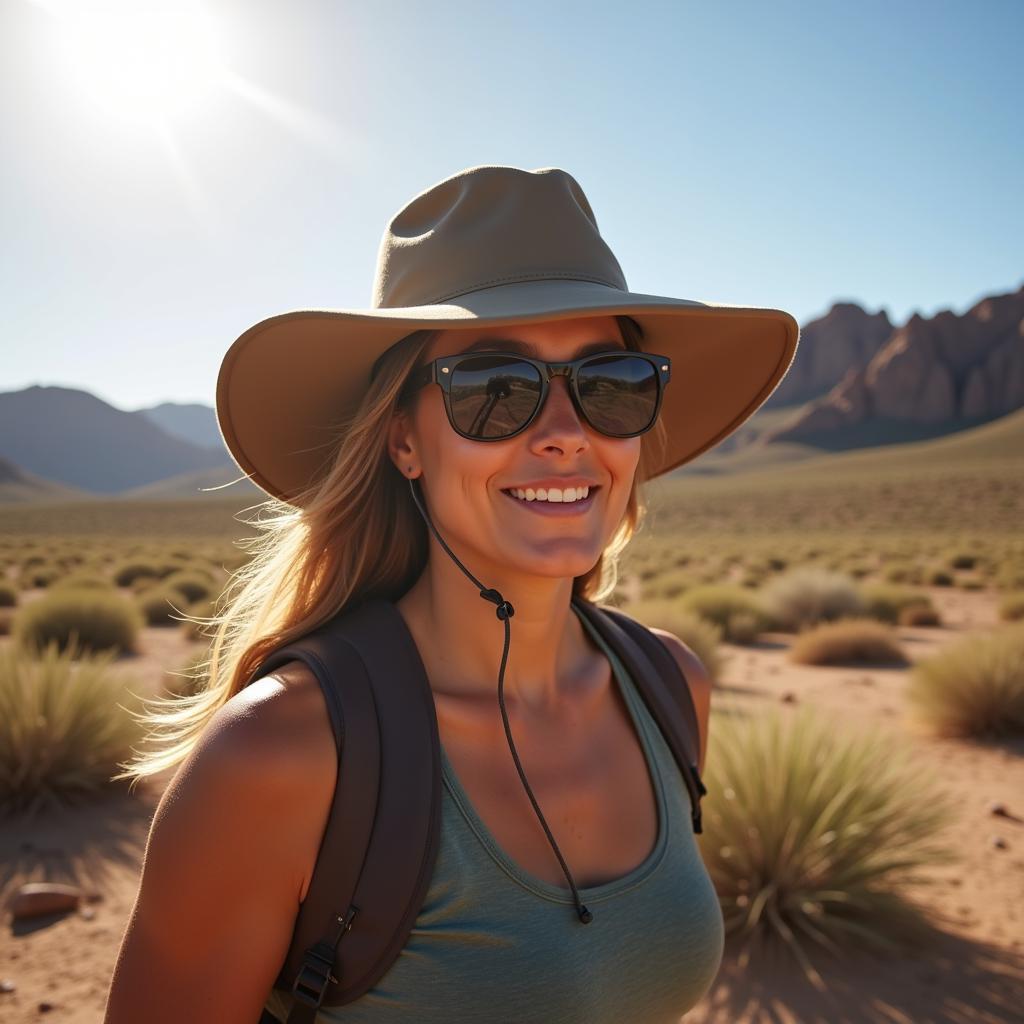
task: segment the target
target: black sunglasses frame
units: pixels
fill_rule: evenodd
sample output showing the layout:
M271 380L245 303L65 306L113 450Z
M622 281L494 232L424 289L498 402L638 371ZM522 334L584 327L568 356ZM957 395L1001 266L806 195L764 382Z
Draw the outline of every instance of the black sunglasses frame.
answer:
M592 353L572 361L555 363L534 359L519 353L496 350L481 350L435 358L412 372L403 393L403 400L429 384L436 383L441 387L448 420L454 432L469 440L485 442L508 440L527 429L544 407L548 396L550 380L556 375L567 376L571 399L578 414L589 427L604 436L619 438L639 436L649 431L657 423L665 388L671 378L671 359L666 356L630 349L612 348L607 351ZM513 432L496 437L479 437L464 432L457 426L451 406L451 387L454 371L462 360L488 356L498 356L527 363L535 368L540 376L541 389L535 409L523 424ZM654 410L649 424L640 430L623 434L610 434L593 424L583 408L578 386L578 374L589 362L605 358L610 355L637 357L649 363L656 372L657 392Z

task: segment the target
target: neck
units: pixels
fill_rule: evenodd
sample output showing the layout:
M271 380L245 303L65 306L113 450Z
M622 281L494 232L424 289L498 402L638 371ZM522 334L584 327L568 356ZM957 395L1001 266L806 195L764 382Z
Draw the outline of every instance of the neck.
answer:
M397 603L419 648L434 694L472 702L495 702L506 626L497 616L495 604L479 596L479 591L433 540L428 564L417 581ZM525 578L491 566L480 570L465 562L484 587L496 589L513 605L514 614L509 620L510 644L504 677L504 691L509 713L548 713L558 707L593 667L593 650L571 606L572 579Z

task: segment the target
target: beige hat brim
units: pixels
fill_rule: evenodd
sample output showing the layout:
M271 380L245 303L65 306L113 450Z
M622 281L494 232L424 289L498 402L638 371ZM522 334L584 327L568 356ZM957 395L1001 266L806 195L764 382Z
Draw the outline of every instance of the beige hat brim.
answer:
M526 323L591 315L630 315L644 330L643 349L671 357L672 372L659 415L667 431L667 445L652 478L682 466L735 431L768 399L791 365L798 345L799 325L787 311L641 294L579 280L551 279L516 282L473 292L439 305L355 310L295 310L264 319L244 332L226 352L217 380L216 413L224 443L241 469L265 492L289 504L323 467L338 439L338 424L355 412L365 393L373 363L386 350L411 332L425 328L468 328L493 323Z

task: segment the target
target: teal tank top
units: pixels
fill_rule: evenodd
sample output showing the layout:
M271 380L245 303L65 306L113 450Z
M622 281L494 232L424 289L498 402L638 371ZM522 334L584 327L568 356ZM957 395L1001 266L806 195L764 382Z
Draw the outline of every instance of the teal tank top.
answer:
M579 890L595 917L585 926L576 917L571 891L526 873L506 856L472 806L442 747L443 794L440 847L428 894L405 945L391 968L367 993L345 1006L320 1008L316 1024L458 1024L483 1021L520 1024L675 1024L709 989L720 967L724 946L724 922L718 898L702 860L692 828L690 795L669 747L622 664L592 626L576 612L596 644L606 653L640 739L657 796L659 827L654 848L640 865L621 878ZM264 1006L283 1022L291 1008L291 995L275 989Z

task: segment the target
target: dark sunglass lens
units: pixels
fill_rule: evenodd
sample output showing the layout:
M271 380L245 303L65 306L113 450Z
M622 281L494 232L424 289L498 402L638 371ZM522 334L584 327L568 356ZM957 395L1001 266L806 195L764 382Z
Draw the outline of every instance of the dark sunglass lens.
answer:
M453 368L450 392L452 416L460 431L472 437L495 439L510 435L522 427L536 409L541 391L541 377L535 366L513 357L485 354L465 358Z
M587 362L580 371L578 381L581 404L594 429L612 436L625 436L644 431L653 425L658 402L659 380L655 366L645 359L631 355L601 355Z

